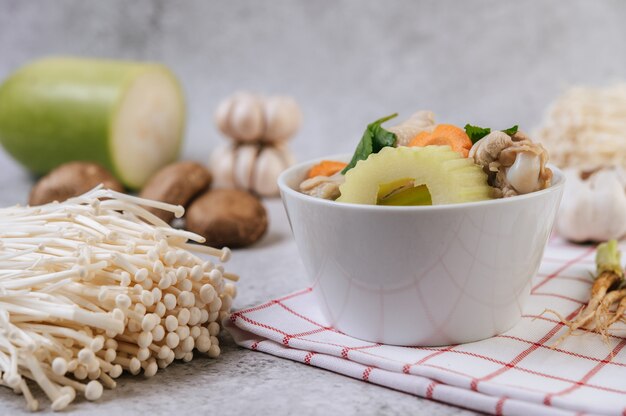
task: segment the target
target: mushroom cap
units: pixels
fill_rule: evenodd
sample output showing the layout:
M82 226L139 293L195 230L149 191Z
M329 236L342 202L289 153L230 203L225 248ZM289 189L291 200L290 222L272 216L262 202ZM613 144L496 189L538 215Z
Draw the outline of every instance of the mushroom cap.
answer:
M218 189L210 191L197 198L189 207L186 218L187 224L187 229L205 237L207 245L219 247L225 246L232 247L244 247L254 243L265 233L268 223L267 213L260 200L248 192L237 190Z
M40 205L55 201L62 202L69 198L80 195L92 189L102 183L105 188L111 189L116 191L123 192L124 188L118 180L107 170L99 164L91 162L76 161L63 164L58 167L39 180L31 190L29 198L29 205L33 206Z

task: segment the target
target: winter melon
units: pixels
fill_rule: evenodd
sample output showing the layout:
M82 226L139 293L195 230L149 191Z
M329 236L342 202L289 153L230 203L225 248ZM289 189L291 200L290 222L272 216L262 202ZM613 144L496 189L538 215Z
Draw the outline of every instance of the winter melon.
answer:
M482 168L474 164L472 159L465 158L447 146L401 147L385 147L378 153L370 155L366 160L359 161L355 167L346 173L344 182L340 187L341 196L336 201L356 204L409 205L425 205L430 201L434 205L479 201L490 198L491 188L487 183L487 177ZM392 193L394 187L400 188L400 192Z
M180 86L172 73L162 65L147 63L71 58L46 58L20 68L0 86L0 142L11 155L35 174L44 174L63 163L78 160L97 162L109 169L127 186L135 189L141 187L154 172L177 158L182 140L185 115L185 108Z

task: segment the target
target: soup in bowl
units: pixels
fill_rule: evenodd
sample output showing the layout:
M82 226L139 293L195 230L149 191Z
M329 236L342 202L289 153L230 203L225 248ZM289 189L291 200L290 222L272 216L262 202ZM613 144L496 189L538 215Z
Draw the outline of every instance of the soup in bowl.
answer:
M530 292L531 278L536 274L557 213L564 183L563 174L553 166L550 186L544 189L511 197L470 202L420 206L391 206L348 203L311 196L300 192L300 186L310 170L322 160L350 161L350 155L341 155L302 163L287 169L277 181L297 246L318 304L329 325L351 336L368 341L407 346L434 346L469 342L484 339L505 332L517 323Z

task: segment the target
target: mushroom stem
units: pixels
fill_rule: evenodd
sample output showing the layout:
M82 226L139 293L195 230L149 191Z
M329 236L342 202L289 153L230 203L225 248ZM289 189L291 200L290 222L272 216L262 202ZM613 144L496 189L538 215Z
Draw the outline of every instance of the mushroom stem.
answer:
M235 290L231 283L224 285L224 279L235 280L239 277L226 272L221 264L216 266L202 257L209 255L226 262L231 254L228 248L218 249L188 243L203 241L202 237L186 231L174 230L137 204L152 207L162 205L109 192L98 187L83 195L63 202L33 207L13 207L0 210L0 360L0 384L23 393L29 410L35 410L38 406L23 378L33 379L51 400L53 410L60 410L74 400L77 391L92 401L101 397L103 385L113 389L123 369L137 375L143 367L145 377L150 377L176 359L191 360L194 349L200 349L213 358L220 353L209 334L220 332L218 318L229 309ZM166 204L168 209L178 210Z
M26 359L26 364L34 381L41 387L44 392L52 402L51 408L55 411L64 409L74 399L69 395L64 393L60 390L59 386L55 384L49 379L33 356L28 356Z
M28 410L33 412L38 410L39 406L39 403L33 396L25 381L22 379L20 383L19 387L27 403L27 406Z

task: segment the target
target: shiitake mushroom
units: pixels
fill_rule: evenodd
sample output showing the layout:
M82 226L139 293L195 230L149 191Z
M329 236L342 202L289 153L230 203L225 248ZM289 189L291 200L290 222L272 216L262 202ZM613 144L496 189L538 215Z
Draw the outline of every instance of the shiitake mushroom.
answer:
M249 246L259 240L267 230L268 224L268 218L267 213L259 198L245 191L229 189L217 189L206 192L194 200L188 208L185 217L186 229L201 235L207 239L206 244L216 247L226 246L232 248Z

